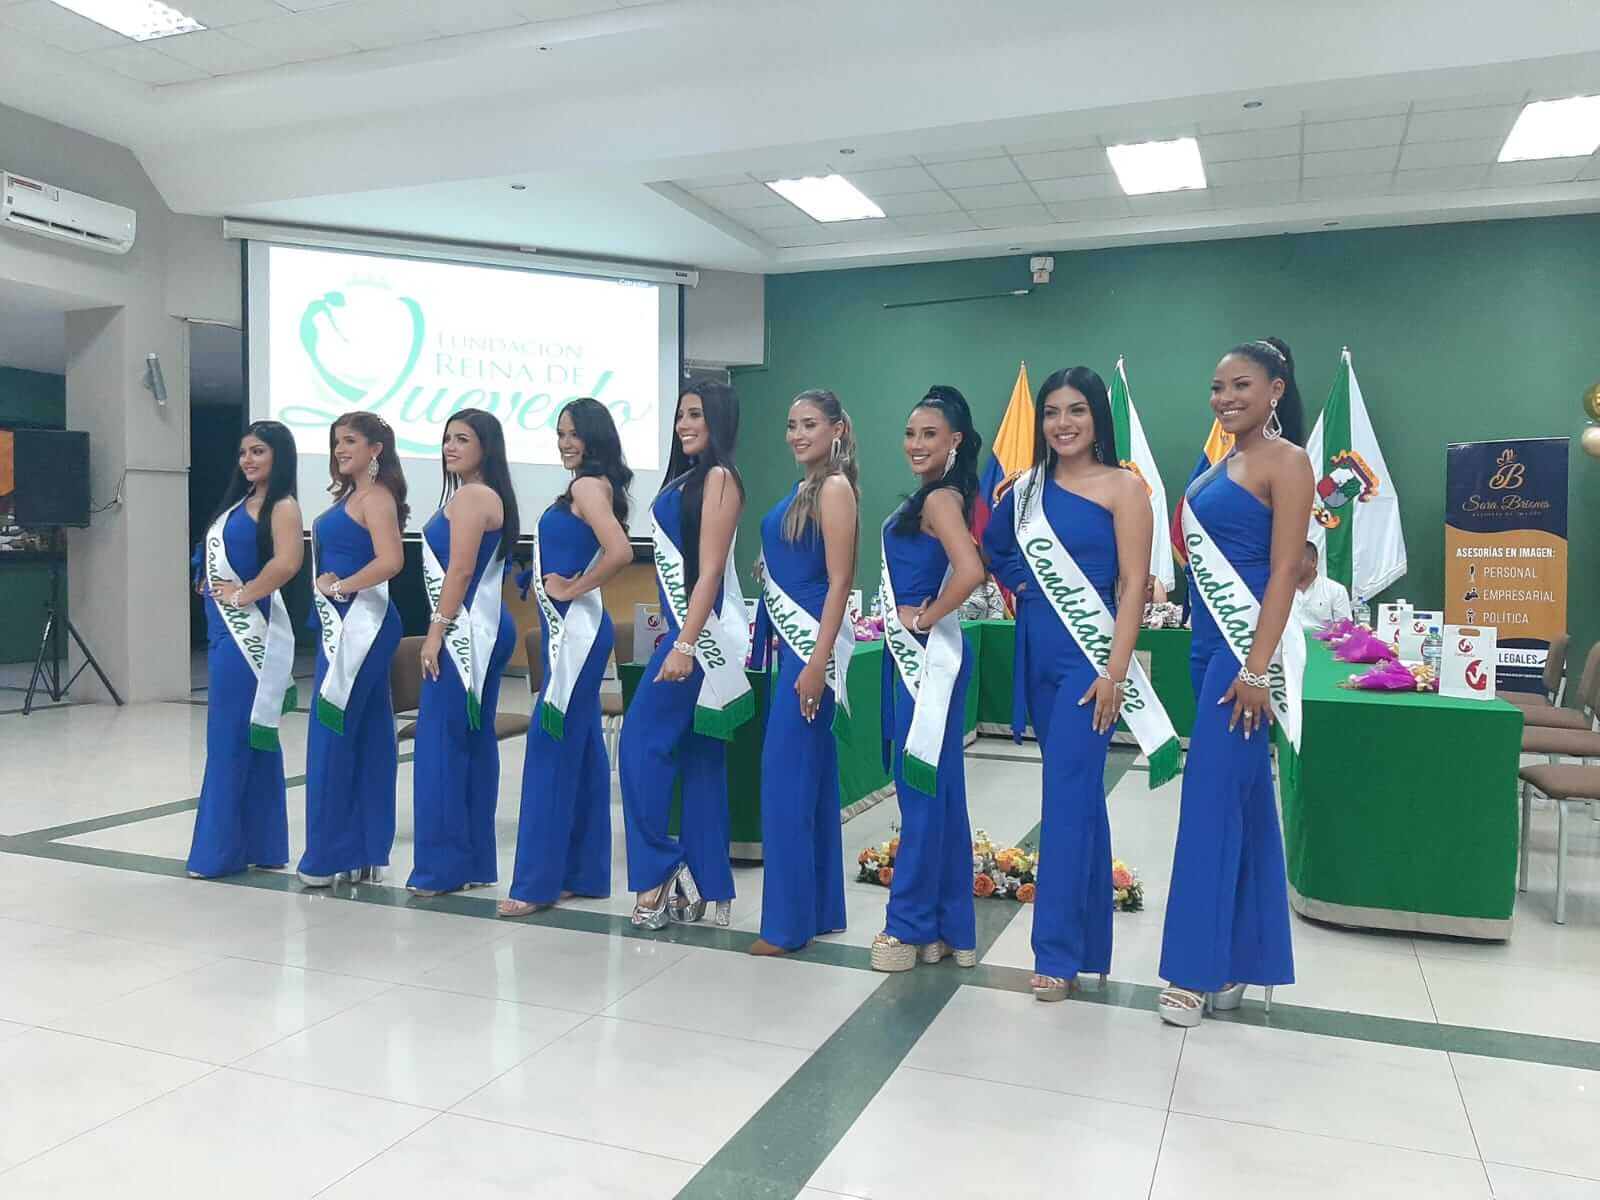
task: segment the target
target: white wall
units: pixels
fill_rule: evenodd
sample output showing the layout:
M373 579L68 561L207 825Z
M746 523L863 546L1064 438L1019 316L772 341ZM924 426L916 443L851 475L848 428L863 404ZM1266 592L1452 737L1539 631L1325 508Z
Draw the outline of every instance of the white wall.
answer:
M68 534L70 615L125 700L180 699L189 695L187 569L188 382L181 317L239 322L240 267L236 249L221 240L220 222L193 218L175 219L129 150L0 105L0 167L133 208L138 220L136 244L126 256L114 256L0 229L0 277L67 295L67 424L90 433L91 493L96 504L105 504L122 488L124 504L95 515L89 528ZM164 408L141 386L146 353L160 354L170 394ZM100 689L89 673L74 688L87 698Z
M724 366L761 366L765 360L764 275L721 271L701 271L698 286L684 289L684 359L696 364Z

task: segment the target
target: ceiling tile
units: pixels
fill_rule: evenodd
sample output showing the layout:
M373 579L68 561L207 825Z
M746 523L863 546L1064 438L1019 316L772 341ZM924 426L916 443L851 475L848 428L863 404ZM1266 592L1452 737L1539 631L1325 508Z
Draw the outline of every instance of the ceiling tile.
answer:
M1300 119L1299 113L1290 111L1273 111L1268 107L1248 113L1243 113L1238 117L1198 122L1196 128L1199 134L1216 134L1265 130L1274 128L1297 127Z
M82 56L84 61L97 63L131 79L153 85L163 85L207 78L207 72L160 53L154 45L132 44L111 49L91 52Z
M1016 157L1016 164L1026 178L1033 180L1056 179L1109 173L1111 169L1109 160L1103 147L1095 146L1075 150L1023 155Z
M0 24L30 34L51 45L70 53L77 53L128 46L129 39L107 28L69 11L48 0L26 0L22 3L0 7Z
M1124 192L1113 174L1079 176L1072 178L1041 180L1033 183L1032 187L1037 196L1048 203L1061 202L1071 202L1082 199L1122 196Z
M1504 139L1488 140L1408 143L1401 151L1398 165L1401 170L1419 169L1474 164L1486 165L1495 159Z
M802 211L790 204L785 203L778 206L742 209L728 215L740 224L752 230L765 230L792 227L810 220Z
M363 49L377 49L422 42L440 36L430 14L408 4L395 4L388 0L349 0L338 6L320 10L305 17L336 36L352 41Z
M904 233L915 236L939 233L970 231L978 228L975 222L964 213L958 212L902 216L894 219L894 224Z
M1472 139L1479 138L1493 138L1503 141L1510 130L1520 110L1516 105L1433 112L1417 112L1411 116L1406 135L1407 143Z
M1462 109L1478 109L1495 106L1512 105L1520 106L1527 92L1522 89L1509 89L1504 91L1452 97L1415 100L1411 108L1414 113L1428 113L1440 111Z
M1411 107L1405 102L1382 104L1369 104L1311 109L1306 110L1303 115L1304 122L1310 124L1406 115Z
M221 28L249 21L283 15L284 9L272 0L174 0L171 6L192 17L208 28Z
M1135 216L1157 216L1210 210L1213 206L1213 198L1209 189L1195 189L1158 194L1129 197L1130 208Z
M346 2L346 0L274 0L280 7L295 12L311 11L335 6Z
M722 175L673 180L674 185L689 191L698 191L712 188L739 185L754 182L751 176L744 174Z
M847 242L860 242L894 236L897 231L894 222L884 218L865 219L830 223L838 241Z
M939 164L929 167L930 174L943 186L953 188L981 186L1021 181L1021 175L1009 158L993 158L987 159Z
M442 36L455 36L520 26L528 23L528 18L512 0L474 0L470 3L464 3L460 0L407 0L407 6L412 9L419 20L424 20Z
M282 56L247 45L226 32L206 30L163 39L159 42L161 52L213 75L223 75L261 69L282 64L285 60Z
M1334 151L1399 145L1406 128L1406 119L1404 115L1309 124L1304 129L1304 150L1309 153Z
M858 153L854 155L840 155L835 165L839 173L849 175L853 172L873 171L905 167L914 167L919 165L917 159L911 156L879 156L868 153Z
M958 206L948 193L941 191L920 192L896 194L873 198L889 217L898 217L957 211Z
M1489 167L1485 165L1467 165L1463 166L1447 166L1422 170L1401 170L1396 173L1394 187L1396 193L1416 193L1440 191L1452 192L1478 188L1485 184Z
M1038 197L1026 183L1011 183L980 187L951 189L951 194L958 204L970 213L980 210L1038 203Z
M553 20L613 10L618 6L607 0L513 0L516 7L530 21Z
M1312 178L1376 173L1393 168L1397 157L1396 149L1389 148L1375 148L1312 154L1306 154L1303 159L1302 172L1303 178Z
M1005 152L1001 146L992 146L988 147L977 147L961 150L943 151L919 154L915 157L923 164L942 164L989 158L1005 157Z
M1567 182L1576 178L1580 169L1589 163L1585 157L1498 163L1491 167L1487 185L1495 187L1508 187Z
M1103 220L1127 217L1131 214L1128 198L1123 196L1085 199L1068 203L1052 203L1048 207L1053 216L1059 221L1076 221Z
M1199 142L1203 158L1207 163L1245 159L1283 156L1300 153L1301 147L1299 126L1207 135L1200 137Z
M1052 223L1054 218L1043 204L1036 204L1000 207L971 212L971 217L982 229L999 229L1029 226Z
M1301 201L1306 202L1321 200L1357 198L1387 195L1392 189L1392 171L1330 177L1307 177L1301 183Z
M1215 186L1209 189L1213 195L1213 207L1217 209L1246 208L1255 208L1295 203L1299 200L1300 184L1298 179L1255 182L1240 186Z
M913 193L937 189L939 185L927 171L920 166L904 167L844 172L845 176L859 189L875 199L900 193Z
M823 163L809 163L788 166L780 170L768 170L752 172L753 177L762 183L784 179L825 177L835 173L832 167Z
M788 227L764 231L760 236L765 240L776 246L785 247L837 244L842 240L837 231L837 226L814 223L809 225Z
M753 183L744 183L728 186L693 190L695 195L714 207L731 212L749 208L769 206L788 206L788 202L763 184Z
M229 37L253 48L273 54L289 62L307 61L357 53L362 49L348 39L337 36L311 21L293 14L281 13L276 17L229 27L227 33Z
M1100 143L1097 137L1091 136L1049 140L1015 145L1007 145L1004 149L1014 156L1026 156L1046 153L1065 152L1089 148L1099 148Z
M1206 176L1209 183L1226 186L1238 186L1271 181L1278 182L1290 180L1299 181L1301 162L1298 155L1270 158L1241 160L1208 164L1206 168Z

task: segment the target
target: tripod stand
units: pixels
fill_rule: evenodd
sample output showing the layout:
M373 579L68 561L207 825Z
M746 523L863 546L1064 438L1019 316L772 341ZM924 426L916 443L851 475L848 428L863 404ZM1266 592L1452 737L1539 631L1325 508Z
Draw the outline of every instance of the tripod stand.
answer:
M23 714L30 715L41 680L51 701L58 703L64 699L72 685L85 668L92 668L115 703L121 707L123 701L100 666L80 633L62 613L62 561L58 559L51 561L49 598L46 603L46 620L24 703ZM67 634L83 654L84 662L62 683Z

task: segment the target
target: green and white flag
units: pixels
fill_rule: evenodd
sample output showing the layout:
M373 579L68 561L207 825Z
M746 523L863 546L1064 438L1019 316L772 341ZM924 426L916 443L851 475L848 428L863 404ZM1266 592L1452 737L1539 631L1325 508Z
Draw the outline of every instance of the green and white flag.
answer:
M1110 393L1117 456L1121 465L1137 474L1145 485L1153 517L1151 572L1170 591L1175 585L1173 554L1169 527L1170 523L1164 486L1129 391L1123 359L1119 357L1114 372Z
M1318 480L1307 538L1319 548L1319 571L1349 589L1352 599L1371 598L1406 574L1407 560L1397 490L1378 444L1351 361L1350 351L1345 347L1334 386L1305 448Z

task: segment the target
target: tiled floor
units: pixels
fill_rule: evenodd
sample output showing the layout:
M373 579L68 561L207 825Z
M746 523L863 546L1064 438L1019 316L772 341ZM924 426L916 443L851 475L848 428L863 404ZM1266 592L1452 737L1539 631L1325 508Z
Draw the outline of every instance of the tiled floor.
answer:
M0 1197L360 1196L381 1193L491 1197L854 1197L871 1200L1081 1192L1113 1200L1296 1197L1600 1198L1600 1047L1590 998L1600 971L1600 822L1575 824L1568 926L1552 925L1554 819L1535 810L1533 885L1503 946L1356 933L1294 920L1297 984L1279 990L1270 1016L1257 1003L1188 1033L1162 1026L1151 1013L1179 785L1148 791L1146 773L1119 751L1110 802L1116 851L1145 877L1147 911L1117 916L1112 983L1065 1005L1037 1005L1026 991L1032 909L980 901L984 968L964 973L949 963L890 978L867 971L864 947L881 924L884 890L851 882L848 932L779 962L743 954L759 924L760 870L739 869L734 924L638 936L627 925L619 809L613 895L512 924L492 917L499 889L421 902L399 888L410 863L409 768L402 767L399 840L388 885L308 894L285 872L201 884L182 874L203 763L205 694L190 703L0 714ZM985 739L968 756L971 821L1000 841L1024 839L1038 820L1036 751ZM502 744L501 871L509 871L523 748ZM848 875L860 846L891 836L892 800L845 826ZM303 768L305 715L289 715L283 731L289 772ZM303 791L291 788L291 839L301 840Z

